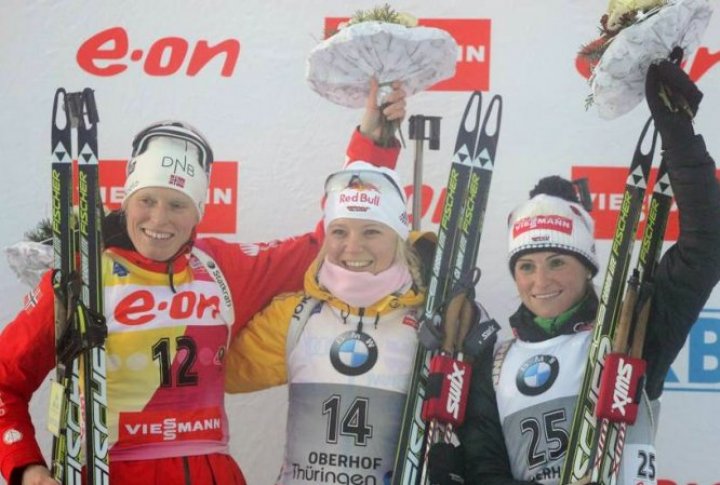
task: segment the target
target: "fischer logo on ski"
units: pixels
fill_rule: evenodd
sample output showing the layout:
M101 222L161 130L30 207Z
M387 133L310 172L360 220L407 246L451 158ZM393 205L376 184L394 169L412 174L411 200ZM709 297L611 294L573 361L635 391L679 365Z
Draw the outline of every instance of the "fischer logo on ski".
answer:
M445 199L437 235L437 244L429 281L424 312L421 319L422 325L437 326L442 320L442 315L452 296L474 271L499 134L502 108L502 97L494 96L483 119L482 115L482 93L473 92L462 117L449 173ZM392 479L392 485L426 483L426 458L429 447L442 431L442 439L449 439L454 424L462 421L469 380L470 367L461 367L462 354L453 355L452 349L440 356L419 344L404 412ZM494 132L489 134L490 123L494 122ZM444 364L440 357L446 358L450 364ZM429 420L428 424L421 419L423 415ZM431 393L429 387L431 379L433 388Z
M610 485L611 481L600 476L600 469L607 471L614 467L619 468L619 458L624 440L624 433L607 432L612 427L606 419L597 417L613 405L624 412L634 396L630 396L629 376L624 365L619 369L610 369L608 375L621 372L621 378L614 383L614 388L608 391L601 384L602 375L612 361L608 356L616 349L617 338L621 335L623 314L627 311L623 304L623 295L627 280L631 257L658 133L654 129L650 132L652 118L644 126L637 144L627 179L605 275L599 297L598 309L583 380L578 396L574 419L570 431L566 457L562 468L560 483L571 483L589 476L593 482ZM650 133L651 142L647 153L643 152L643 144ZM613 466L608 466L608 459Z
M52 181L54 270L53 283L56 296L55 328L57 371L53 393L58 395L59 405L51 410L54 420L49 426L53 434L52 477L61 484L109 484L109 438L107 422L107 387L104 342L107 332L103 310L101 266L101 240L102 206L98 184L97 127L98 118L93 91L89 88L77 93L67 93L62 87L56 91L53 107L51 151L52 155ZM77 131L78 157L78 185L74 188L72 178L72 129ZM78 199L76 227L71 224L74 193ZM80 365L83 365L83 382L80 381Z

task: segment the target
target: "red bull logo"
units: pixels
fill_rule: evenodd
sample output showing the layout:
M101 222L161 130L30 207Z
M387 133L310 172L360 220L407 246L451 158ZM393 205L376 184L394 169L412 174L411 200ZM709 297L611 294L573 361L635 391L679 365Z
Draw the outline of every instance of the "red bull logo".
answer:
M380 206L380 194L376 192L374 195L372 195L362 191L358 191L354 190L349 193L341 193L339 199L339 204L360 204L374 206Z

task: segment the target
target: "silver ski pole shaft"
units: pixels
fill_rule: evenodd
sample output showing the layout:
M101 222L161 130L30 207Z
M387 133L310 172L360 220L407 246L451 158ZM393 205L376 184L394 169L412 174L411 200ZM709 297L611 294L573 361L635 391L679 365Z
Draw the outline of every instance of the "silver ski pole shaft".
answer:
M413 168L412 217L412 230L416 231L420 230L422 214L422 201L423 159L424 141L428 140L430 150L439 150L440 122L441 117L435 116L414 115L409 118L409 138L415 141L415 152ZM426 131L426 122L429 122L429 129Z

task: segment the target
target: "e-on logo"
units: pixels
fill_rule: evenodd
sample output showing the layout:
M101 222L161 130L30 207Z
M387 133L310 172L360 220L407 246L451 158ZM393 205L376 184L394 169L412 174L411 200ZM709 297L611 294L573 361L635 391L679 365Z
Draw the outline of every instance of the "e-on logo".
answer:
M362 332L350 331L339 335L334 341L330 351L330 356L331 362L334 368L343 375L352 376L361 375L370 370L375 365L378 355L378 350L375 341L368 335Z
M516 384L520 392L525 395L534 396L541 394L550 388L558 376L559 370L559 364L556 357L548 355L536 355L525 362L519 369L516 378Z

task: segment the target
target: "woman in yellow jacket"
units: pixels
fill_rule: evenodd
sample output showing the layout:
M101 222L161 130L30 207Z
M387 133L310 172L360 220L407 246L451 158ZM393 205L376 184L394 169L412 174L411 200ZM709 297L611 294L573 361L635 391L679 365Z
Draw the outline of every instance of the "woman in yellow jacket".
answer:
M361 162L355 162L328 178L325 187L324 223L326 235L320 253L305 275L304 292L279 296L242 331L231 344L227 361L226 390L230 392L246 392L289 383L289 404L285 456L279 484L367 483L381 483L391 475L403 409L417 342L417 323L424 297L419 260L409 241L405 196L395 171Z

